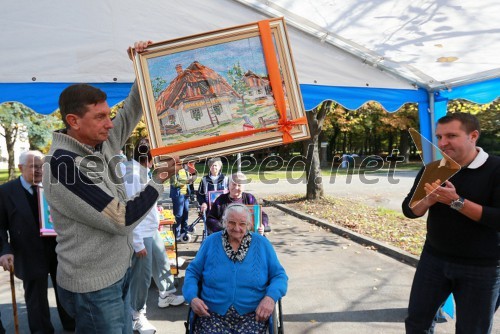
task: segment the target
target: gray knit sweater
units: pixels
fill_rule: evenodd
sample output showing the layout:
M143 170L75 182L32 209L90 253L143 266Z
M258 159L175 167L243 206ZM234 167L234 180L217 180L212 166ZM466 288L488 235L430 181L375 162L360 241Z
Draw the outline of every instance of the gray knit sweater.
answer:
M149 211L163 191L163 185L151 182L135 197L128 200L122 180L118 174L120 169L118 164L122 160L118 154L141 117L141 106L137 88L134 84L122 110L118 112L116 117L113 121L114 127L110 132L108 140L95 149L79 142L61 131L53 133L53 142L46 160L43 179L44 192L50 207L58 242L56 250L58 257L57 282L61 287L72 292L81 293L96 291L107 287L122 279L130 265L133 249L131 245L133 229Z

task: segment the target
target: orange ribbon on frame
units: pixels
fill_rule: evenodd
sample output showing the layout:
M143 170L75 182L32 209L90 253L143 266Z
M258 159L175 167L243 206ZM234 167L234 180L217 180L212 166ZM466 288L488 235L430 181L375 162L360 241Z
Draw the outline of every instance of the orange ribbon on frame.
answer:
M292 131L293 126L299 125L303 125L307 124L307 120L306 117L302 117L297 119L292 120L288 120L286 119L283 121L280 119L278 127L279 131L283 132L283 143L286 144L294 142L294 140L291 134L291 129Z
M151 149L152 156L167 155L167 154L189 149L195 147L204 146L244 137L259 133L277 129L283 133L283 142L285 145L294 141L291 132L293 126L307 124L307 118L303 117L293 120L288 120L286 113L286 104L282 82L273 42L269 20L264 20L258 22L263 51L270 82L272 88L273 94L280 117L277 125L256 129L232 133L206 138L195 140L189 142L176 144L168 146Z
M279 131L283 132L283 143L286 144L293 142L294 140L291 134L292 127L296 125L307 124L307 120L305 116L294 120L288 120L286 112L286 103L281 76L274 46L269 20L263 20L258 22L258 23L264 56L273 94L280 117L278 124Z
M155 148L150 151L152 156L167 155L167 154L196 147L219 143L229 140L239 138L258 133L263 132L270 131L278 126L268 127L257 129L250 130L239 132L230 133L222 135L211 137L195 140L189 142L181 143L163 147Z

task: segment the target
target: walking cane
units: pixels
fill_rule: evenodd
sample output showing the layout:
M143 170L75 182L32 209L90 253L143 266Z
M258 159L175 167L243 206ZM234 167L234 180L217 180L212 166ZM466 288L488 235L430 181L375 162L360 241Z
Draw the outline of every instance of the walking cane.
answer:
M18 316L16 298L15 294L14 275L14 266L12 263L10 271L10 281L12 298L13 312L14 321L15 333L19 334L19 329Z

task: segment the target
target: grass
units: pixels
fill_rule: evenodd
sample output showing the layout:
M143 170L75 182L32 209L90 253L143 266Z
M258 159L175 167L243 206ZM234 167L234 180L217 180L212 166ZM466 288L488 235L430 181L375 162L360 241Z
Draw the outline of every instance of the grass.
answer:
M426 224L425 219L421 218L417 219L409 219L405 217L399 212L384 208L378 208L374 211L373 207L360 204L355 200L335 198L328 196L315 201L309 201L300 195L286 195L282 196L268 196L266 199L282 203L294 209L338 225L356 232L386 243L404 250L419 257L425 240L426 230Z
M8 170L0 170L0 182L3 181L7 180L8 176Z
M2 170L0 170L0 184L7 182L8 178L8 170L6 169ZM20 174L20 173L16 168L16 176L17 178Z
M273 166L269 164L267 166L259 165L242 166L242 172L250 178L255 178L264 177L267 179L294 179L305 178L305 165L302 163L298 163L292 168L289 166ZM346 175L351 172L355 174L364 172L368 174L373 173L386 173L389 169L389 165L386 163L383 168L376 171L372 169L363 168L355 167L357 168L346 169L338 168L338 165L321 168L321 172L322 176L329 177L334 174L337 175ZM397 164L395 171L414 171L418 170L422 167L422 163L410 162L412 163ZM199 176L206 175L209 171L208 167L203 164L197 164L196 168ZM224 165L223 170L224 174L228 175L237 171L237 167L235 163L230 166Z

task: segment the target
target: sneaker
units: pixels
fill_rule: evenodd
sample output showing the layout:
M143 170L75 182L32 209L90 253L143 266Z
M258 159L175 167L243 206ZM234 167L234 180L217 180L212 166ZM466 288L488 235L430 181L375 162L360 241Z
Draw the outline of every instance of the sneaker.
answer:
M158 307L161 308L165 308L169 306L170 305L177 306L183 304L185 301L184 297L175 295L171 292L170 294L162 296L162 294L161 293L158 299Z
M165 291L159 291L159 296L162 298L164 298L168 296L176 293L177 291L177 290L173 283L172 283L168 286L173 288L170 289ZM173 282L173 275L171 275L170 278Z
M156 329L148 320L145 314L139 314L141 315L137 318L133 320L133 331L137 331L141 334L152 334L156 333Z

